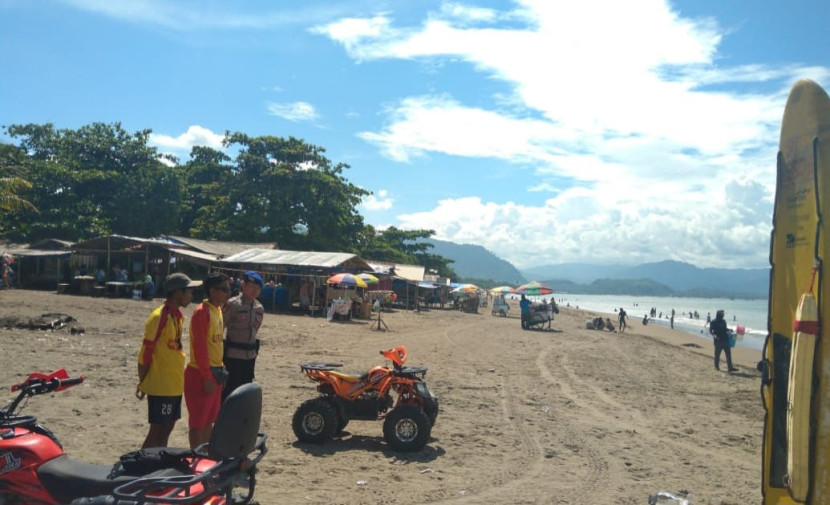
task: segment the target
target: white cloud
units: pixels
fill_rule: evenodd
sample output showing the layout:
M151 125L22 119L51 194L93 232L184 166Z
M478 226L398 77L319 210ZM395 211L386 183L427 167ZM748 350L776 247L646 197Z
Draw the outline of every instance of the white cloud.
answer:
M387 189L381 189L370 195L364 197L360 206L364 209L368 211L388 210L392 208L394 200L393 198L389 197Z
M169 150L182 153L189 153L194 146L205 146L221 150L223 147L224 134L217 134L208 129L198 125L191 125L186 132L176 137L168 135L154 133L150 135L149 142L153 145L159 147L162 151Z
M279 10L269 9L254 13L252 8L246 7L242 13L232 9L222 8L226 4L196 1L136 0L59 0L64 4L77 9L135 24L148 24L183 32L210 29L222 29L235 30L248 29L263 30L295 24L319 23L338 12L349 12L347 7L327 5L323 8L308 7L303 9L295 6Z
M468 24L479 23L489 23L495 21L498 17L497 12L492 9L473 6L456 3L446 3L441 5L440 13L442 18L446 18L453 19L460 23Z
M480 244L521 265L592 259L632 262L674 258L706 266L763 267L767 259L778 130L789 86L799 77L830 81L829 68L786 64L777 66L754 63L726 66L717 51L728 33L713 18L685 18L666 1L650 0L626 2L521 0L513 10L483 10L478 16L459 4L445 4L414 26L399 26L391 13L317 28L339 44L356 62L380 59L417 60L439 65L443 61L466 61L481 78L504 83L489 105L470 105L444 92L400 98L384 109L384 126L357 134L393 160L410 164L431 153L501 160L524 174L528 193L550 192L552 196L543 206L487 202L475 197L443 200L430 210L398 216L404 227L436 229L441 239ZM490 23L509 18L507 26Z
M267 109L269 114L280 117L293 122L315 121L319 117L313 105L303 101L289 103L280 103L268 102Z

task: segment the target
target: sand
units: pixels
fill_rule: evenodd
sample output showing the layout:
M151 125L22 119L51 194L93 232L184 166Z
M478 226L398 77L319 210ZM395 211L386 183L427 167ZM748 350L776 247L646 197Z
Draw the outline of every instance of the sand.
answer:
M447 310L384 313L389 332L371 331L367 321L336 322L300 315L267 314L261 333L263 344L257 366L257 380L264 388L263 430L268 434L270 451L261 464L256 496L262 503L391 504L441 503L504 504L642 504L656 491L690 490L695 504L743 504L760 502L763 409L759 394L758 351L739 349L733 354L741 372L731 375L713 370L711 341L655 325L643 327L633 319L625 334L584 330L591 312L563 309L548 331L522 331L515 305L509 318L493 317L485 307L479 315ZM31 371L49 371L61 367L87 378L85 384L57 394L31 399L26 410L57 434L69 455L92 463L111 464L122 454L139 447L146 433L146 404L135 399L136 357L146 317L159 302L92 298L22 290L0 290L0 317L31 317L52 311L74 316L85 333L0 329L0 384L4 387L19 382ZM427 447L414 454L394 453L383 443L381 422L352 421L343 437L320 446L298 444L291 429L291 416L300 403L316 395L313 384L299 372L302 360L336 360L345 363L344 371L359 372L384 362L377 350L401 344L409 348L409 365L428 365L427 384L441 400L441 411ZM187 446L186 412L173 433L170 445Z

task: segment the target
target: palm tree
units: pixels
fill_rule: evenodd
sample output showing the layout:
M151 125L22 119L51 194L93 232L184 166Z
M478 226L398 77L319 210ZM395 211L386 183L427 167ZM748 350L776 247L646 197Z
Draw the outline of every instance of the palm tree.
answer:
M26 208L37 211L36 207L28 201L19 196L19 192L23 190L27 190L32 188L31 183L20 177L14 176L5 176L0 178L0 212L5 213L20 210Z

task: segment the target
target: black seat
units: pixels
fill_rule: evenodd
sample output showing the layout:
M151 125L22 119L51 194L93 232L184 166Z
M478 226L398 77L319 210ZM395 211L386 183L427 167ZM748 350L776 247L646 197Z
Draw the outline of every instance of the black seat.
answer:
M45 463L38 468L37 473L43 485L57 502L66 503L78 498L89 497L111 493L116 487L136 479L134 476L122 476L114 478L109 478L113 465L95 465L76 460L68 456L63 455ZM174 469L163 469L144 476L145 477L172 477L186 475Z
M253 451L256 445L259 431L262 406L262 392L260 386L254 383L250 383L239 387L232 392L224 402L221 407L213 428L208 448L208 457L215 460L219 460L245 457Z

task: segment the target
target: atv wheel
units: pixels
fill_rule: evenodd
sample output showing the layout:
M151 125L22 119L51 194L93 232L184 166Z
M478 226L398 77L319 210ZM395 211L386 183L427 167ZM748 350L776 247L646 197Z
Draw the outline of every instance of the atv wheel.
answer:
M322 398L316 398L305 402L298 408L293 417L292 424L293 430L299 441L309 443L323 443L329 440L333 437L338 424L337 413L334 407L326 400Z
M392 410L386 418L383 426L384 437L388 445L394 450L402 452L410 452L419 450L424 447L430 435L431 425L428 416L418 407L405 405Z
M349 423L349 419L339 414L338 413L337 420L337 429L335 430L335 434L340 434L345 428L348 424Z
M439 411L439 402L437 398L432 398L432 402L435 404L428 407L425 406L424 412L426 413L428 418L430 422L430 426L434 427Z

